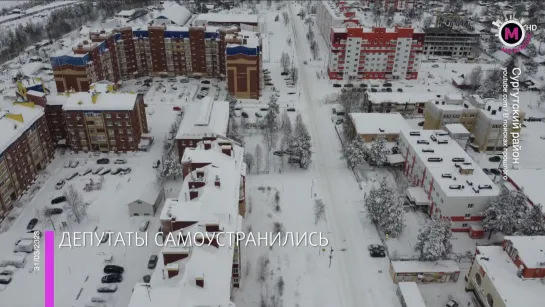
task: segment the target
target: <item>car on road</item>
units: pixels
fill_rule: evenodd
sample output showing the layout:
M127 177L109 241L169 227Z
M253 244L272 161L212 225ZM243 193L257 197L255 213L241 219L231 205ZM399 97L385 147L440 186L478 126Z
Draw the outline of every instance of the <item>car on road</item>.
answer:
M175 111L181 111L181 107L177 106L174 106L173 109Z
M456 301L452 300L451 300L444 306L447 307L458 307L459 305Z
M374 258L382 258L386 257L385 251L379 250L372 250L369 252L371 257Z
M256 117L261 118L263 117L260 113L256 112L255 115Z
M279 156L283 156L284 154L284 152L282 151L275 151L274 150L273 155Z
M109 164L110 162L111 161L107 158L102 158L97 160L97 164Z
M106 169L101 172L100 173L101 177L103 175L105 175L111 172L111 169L109 168L107 169Z
M65 185L65 181L63 180L61 180L57 182L55 186L55 189L58 190L63 189L61 188Z
M112 174L110 175L117 175L123 171L123 170L122 168L118 168L110 173Z
M150 220L145 220L147 221L144 221L140 224L139 229L141 231L146 231L148 228L150 222L148 221Z
M499 156L493 156L489 158L489 161L492 162L500 162L502 158Z
M249 118L249 116L246 112L242 112L241 115L243 118Z
M156 255L151 255L148 261L148 269L154 269L156 267L158 260L158 256Z
M0 284L2 284L6 285L10 283L12 279L11 276L6 275L2 275L1 277L0 275Z
M149 283L151 279L151 276L149 275L145 275L144 277L143 275L143 279L144 283Z
M69 180L70 180L74 178L80 174L78 172L74 172L70 174L64 179Z
M104 168L105 167L100 167L98 168L91 173L94 175L96 175L100 173Z
M124 272L124 268L120 266L116 265L106 265L103 270L104 273L106 274L110 274L114 273L117 274L121 274Z
M92 172L92 169L90 168L86 169L82 174L82 176L84 176Z
M74 168L75 168L79 165L79 161L75 160L77 161L72 161L71 166L69 167Z
M53 205L61 203L66 201L66 197L61 195L62 196L55 197L55 198L51 200L51 204Z
M368 247L369 252L370 251L377 250L381 251L385 251L385 250L384 246L377 244L372 244L368 245Z
M399 88L396 90L399 92L403 92L403 89Z
M62 208L46 208L44 212L46 216L56 215L64 213Z
M112 293L117 291L117 285L101 285L97 287L97 292L100 293Z
M37 224L39 220L36 218L32 218L27 225L27 230L32 230Z
M127 162L127 160L125 159L116 159L114 162L114 164L126 164Z
M152 167L154 168L158 168L160 165L160 160L157 160L154 162Z
M102 283L117 283L122 282L123 278L121 274L110 274L103 276L101 280Z

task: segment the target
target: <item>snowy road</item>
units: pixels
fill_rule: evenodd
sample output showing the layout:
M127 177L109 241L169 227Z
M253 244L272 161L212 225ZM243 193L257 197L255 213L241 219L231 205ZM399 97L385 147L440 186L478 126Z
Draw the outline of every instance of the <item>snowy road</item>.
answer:
M298 10L294 4L289 4L289 10L294 37L295 48L301 76L299 86L303 94L300 101L301 111L309 129L313 142L313 170L316 174L315 181L318 198L322 198L326 206L328 229L331 234L328 241L334 250L332 267L337 271L337 287L343 306L364 307L386 307L399 305L395 292L395 287L388 274L388 258L378 259L369 258L366 245L380 242L374 226L365 220L361 223L360 212L364 208L359 204L364 196L352 174L346 167L345 161L340 159L340 143L326 108L320 108L321 97L318 84L313 84L312 80L316 80L316 71L302 63L306 58L310 56L303 21L297 18L293 10ZM338 251L343 248L347 248L345 252ZM323 39L317 35L317 40Z

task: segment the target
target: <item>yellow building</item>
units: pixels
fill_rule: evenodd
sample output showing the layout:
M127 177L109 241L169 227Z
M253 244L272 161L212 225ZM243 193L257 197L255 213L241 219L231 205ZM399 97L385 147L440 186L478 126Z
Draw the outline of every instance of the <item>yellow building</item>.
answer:
M504 146L503 140L504 128L504 123L506 127L508 139L507 140L509 146L512 145L512 133L520 133L525 114L524 110L519 112L518 118L513 117L512 111L503 109L503 105L501 101L489 101L483 109L478 110L476 121L474 128L471 132L474 136L474 143L480 151L492 151L503 150Z
M441 129L448 124L462 124L467 130L471 132L474 126L478 110L470 104L462 100L445 98L444 100L432 100L427 103L424 111L425 119L423 128L427 130L434 130Z

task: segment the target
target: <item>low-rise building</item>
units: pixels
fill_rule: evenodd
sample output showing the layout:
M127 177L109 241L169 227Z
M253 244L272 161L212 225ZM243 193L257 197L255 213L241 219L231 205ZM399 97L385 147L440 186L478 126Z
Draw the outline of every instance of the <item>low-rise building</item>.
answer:
M513 135L519 135L521 130L523 121L525 117L525 112L519 109L518 118L513 116L512 111L503 110L503 103L500 101L488 101L484 108L479 110L474 128L471 132L474 134L474 143L477 149L481 151L502 151L505 146L504 141L504 129L507 134L507 145L511 146L514 140Z
M435 28L428 28L424 29L425 34L424 45L424 55L429 56L467 57L477 57L480 45L480 34L471 32L464 30L457 30L447 27L437 27Z
M430 101L444 100L444 95L428 92L408 95L408 94L400 92L384 93L382 92L378 93L368 92L364 93L363 106L369 113L374 112L383 113L398 112L405 115L418 114L424 114L425 105Z
M184 117L178 130L176 136L176 141L179 157L182 158L186 148L195 148L199 142L204 141L210 142L218 138L226 138L229 125L229 103L225 101L214 101L209 97L205 97L197 104L190 104L185 110Z
M425 283L456 282L458 279L461 271L455 261L449 260L440 260L438 261L391 261L390 266L390 274L394 283L407 282Z
M427 103L424 111L425 119L423 128L433 130L442 129L445 125L452 124L462 124L467 130L471 132L475 124L476 118L478 111L474 106L462 100L456 100L450 99L448 95L442 100L432 100Z
M412 185L420 187L427 195L430 203L428 212L432 218L447 218L452 221L452 231L469 232L473 224L479 224L483 217L481 213L488 207L490 201L500 193L499 189L457 142L450 137L448 133L443 130L426 130L414 131L406 130L401 132L399 140L399 151L405 158L404 171ZM475 236L484 235L484 231L480 230Z
M209 13L204 14L200 14L194 18L191 22L193 26L207 26L228 27L235 26L242 29L253 31L259 31L259 20L258 15L250 14L229 14Z
M54 157L54 148L52 144L44 114L44 109L31 102L24 103L15 103L11 106L2 108L0 112L0 219L3 219L13 207L13 202L23 195L24 191L28 189L37 176L38 172L46 167Z
M542 250L545 245L545 236L536 236L522 237L513 236L505 238L503 246L477 246L476 254L469 271L465 278L467 291L472 291L483 306L488 307L541 307L545 299L545 293L543 289L545 282L545 255Z
M371 142L380 136L385 138L389 142L395 142L398 140L400 132L403 130L410 130L410 127L403 117L398 113L349 113L350 123L355 134L362 138L363 142Z

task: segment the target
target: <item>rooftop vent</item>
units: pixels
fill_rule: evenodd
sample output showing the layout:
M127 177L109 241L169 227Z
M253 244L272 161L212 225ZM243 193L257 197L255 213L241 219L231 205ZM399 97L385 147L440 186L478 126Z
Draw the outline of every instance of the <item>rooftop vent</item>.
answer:
M468 108L468 105L464 103L464 108Z
M444 132L437 132L436 135L439 136L448 136L448 133Z
M490 185L479 185L478 188L481 189L492 189L492 186Z
M432 149L422 149L422 152L430 153L434 153L434 150Z
M379 127L379 131L383 133L384 131L385 133L385 130L380 128Z
M420 132L410 132L410 134L409 132L410 136L420 136Z
M448 144L448 140L440 140L436 143L441 144Z
M443 160L442 158L436 157L432 157L428 158L428 161L431 162L442 162Z
M452 178L452 174L448 174L446 173L441 175L443 179L444 178Z
M452 158L452 162L463 162L466 160L463 158Z
M417 144L425 144L429 145L430 143L428 141L424 140L419 140L418 139Z
M451 189L455 189L459 190L464 189L464 186L462 185L450 185L449 188Z
M437 94L439 95L436 95L437 98L441 98L441 95Z
M470 186L473 186L473 183L467 180L466 179L466 183Z
M487 109L489 112L491 110L491 106L488 106Z
M439 101L435 101L435 104L438 105L439 103Z
M445 101L442 101L442 105L445 105Z
M474 187L472 188L475 193L479 193L479 189Z
M492 115L496 115L497 110L496 112L496 110L492 110L491 113Z

